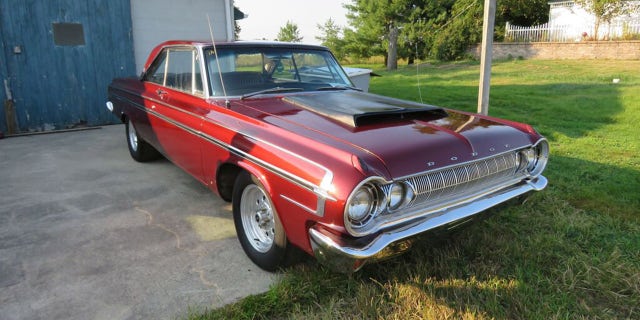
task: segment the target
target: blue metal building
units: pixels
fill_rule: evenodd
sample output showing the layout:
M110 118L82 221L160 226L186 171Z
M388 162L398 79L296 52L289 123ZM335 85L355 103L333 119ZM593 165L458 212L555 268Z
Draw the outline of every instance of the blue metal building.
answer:
M61 0L49 1L27 0L0 0L0 77L3 83L0 93L0 98L4 103L0 115L0 131L7 133L29 132L62 129L88 125L98 125L112 123L116 120L104 107L107 84L115 77L135 75L135 63L134 59L130 0Z

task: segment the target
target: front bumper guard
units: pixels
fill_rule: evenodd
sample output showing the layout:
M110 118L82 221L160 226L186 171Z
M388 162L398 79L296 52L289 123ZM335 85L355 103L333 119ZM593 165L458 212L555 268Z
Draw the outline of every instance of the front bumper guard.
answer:
M522 195L531 191L539 191L545 188L548 182L544 176L539 176L534 179L523 182L477 199L475 201L443 209L424 216L403 227L381 232L370 241L364 244L356 240L349 240L329 232L317 225L310 228L309 233L310 240L315 257L323 264L327 265L340 272L354 272L358 270L368 262L382 260L401 253L405 251L410 247L414 237L426 232L453 228L468 221L478 214L490 208Z

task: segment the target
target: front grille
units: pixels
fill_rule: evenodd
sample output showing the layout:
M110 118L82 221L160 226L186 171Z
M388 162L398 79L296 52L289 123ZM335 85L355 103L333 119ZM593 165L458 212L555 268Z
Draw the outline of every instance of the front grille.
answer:
M420 206L427 203L430 207L469 197L505 183L510 182L517 178L521 177L522 173L518 173L518 155L515 151L494 157L480 160L462 165L411 177L406 179L406 182L412 186L416 196L411 206Z
M521 165L519 151L510 151L496 156L445 168L435 170L403 178L399 182L409 185L412 193L410 202L397 210L387 208L374 215L370 223L360 226L349 225L351 234L359 236L365 235L400 224L409 223L418 218L440 213L449 208L461 206L471 202L481 197L486 196L518 183L527 178L526 170ZM382 186L380 190L384 197L388 197L393 184L389 183Z

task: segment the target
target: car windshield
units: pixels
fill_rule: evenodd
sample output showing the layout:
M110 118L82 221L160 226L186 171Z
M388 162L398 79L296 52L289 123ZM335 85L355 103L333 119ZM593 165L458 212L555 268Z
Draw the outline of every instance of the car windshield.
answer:
M217 48L218 62L212 48L205 49L205 59L210 85L211 96L225 96L221 81L222 77L227 96L238 96L249 97L262 94L285 92L325 90L349 88L353 86L348 77L333 56L327 50L316 50L304 48L288 48L258 47L246 48L242 47L222 48Z

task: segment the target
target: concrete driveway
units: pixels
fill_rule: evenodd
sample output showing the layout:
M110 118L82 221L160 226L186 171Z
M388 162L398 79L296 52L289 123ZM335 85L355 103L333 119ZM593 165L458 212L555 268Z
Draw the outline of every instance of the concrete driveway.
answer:
M266 291L277 277L258 268L245 256L235 235L230 206L190 176L165 159L142 165L130 159L126 145L124 125L115 125L93 130L8 138L0 140L0 319L165 319L186 315L189 309L216 308L248 295Z

